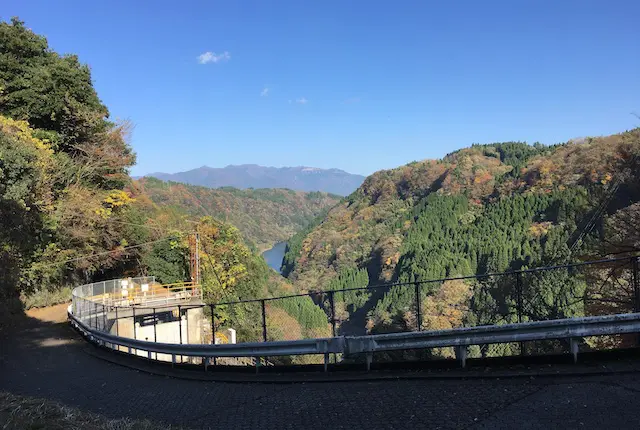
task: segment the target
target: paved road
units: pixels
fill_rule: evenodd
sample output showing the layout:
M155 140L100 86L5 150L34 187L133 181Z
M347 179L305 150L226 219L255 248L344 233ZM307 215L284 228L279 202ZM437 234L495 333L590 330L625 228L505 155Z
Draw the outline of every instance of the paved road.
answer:
M397 428L532 428L640 428L640 374L593 376L580 378L476 380L410 380L398 381L313 383L284 385L227 383L181 380L147 374L106 362L86 353L86 344L64 323L45 322L32 319L6 339L0 340L0 389L17 394L48 398L111 417L145 418L195 428Z

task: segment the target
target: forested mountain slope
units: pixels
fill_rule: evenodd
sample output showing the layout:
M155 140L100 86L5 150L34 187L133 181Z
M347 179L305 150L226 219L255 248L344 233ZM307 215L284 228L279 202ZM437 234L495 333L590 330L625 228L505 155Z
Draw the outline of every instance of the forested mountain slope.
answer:
M378 172L367 178L359 189L334 208L310 230L290 239L283 272L300 289L337 289L393 281L417 281L479 274L546 265L636 250L638 245L638 203L640 199L640 128L620 134L550 147L513 142L474 146L455 152L441 159L415 162L399 168ZM404 324L410 299L399 289L394 289L378 302L368 304L369 327L374 330ZM467 300L472 294L473 283L458 283L454 286L435 283L430 286L436 300ZM576 244L577 233L585 227L603 201L608 202L588 235ZM368 301L367 297L351 297L352 311Z
M261 251L270 248L274 243L287 240L294 234L303 229L317 216L337 203L341 197L321 192L304 192L285 189L255 189L241 190L233 188L223 188L215 189L172 182L164 182L154 178L142 178L130 184L130 190L133 196L142 193L149 197L155 204L195 216L211 216L230 223L238 228L246 240L253 244Z

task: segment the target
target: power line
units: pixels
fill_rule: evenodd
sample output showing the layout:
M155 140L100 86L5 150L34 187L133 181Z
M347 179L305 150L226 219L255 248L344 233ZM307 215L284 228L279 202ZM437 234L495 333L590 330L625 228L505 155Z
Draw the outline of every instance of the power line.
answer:
M87 256L79 257L67 260L60 261L42 265L38 266L40 268L53 266L61 264L66 264L72 262L79 261L99 256L106 255L116 252L121 251L143 247L144 246L162 242L168 240L173 239L173 237L167 237L162 239L157 240L143 243L136 245L125 247L99 253L92 254Z

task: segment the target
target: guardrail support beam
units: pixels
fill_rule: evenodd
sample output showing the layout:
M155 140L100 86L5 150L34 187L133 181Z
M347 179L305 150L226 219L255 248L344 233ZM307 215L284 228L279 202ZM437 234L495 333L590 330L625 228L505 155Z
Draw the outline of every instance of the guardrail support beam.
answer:
M455 347L456 358L459 362L462 368L466 368L467 350L467 346L465 345L459 345Z
M373 354L374 353L370 352L366 354L366 370L369 371L370 371L371 366L373 359Z
M578 338L573 337L571 338L570 339L570 350L573 357L574 364L575 363L577 363L579 349L579 345L580 339Z

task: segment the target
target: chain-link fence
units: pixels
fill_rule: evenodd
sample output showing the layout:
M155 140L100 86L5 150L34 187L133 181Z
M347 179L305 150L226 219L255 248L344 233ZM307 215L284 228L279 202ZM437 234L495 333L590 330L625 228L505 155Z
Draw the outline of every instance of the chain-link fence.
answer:
M201 292L198 286L187 283L164 285L155 282L155 277L139 277L104 281L80 286L74 289L72 295L72 312L83 324L94 330L132 339L166 343L195 344L205 343L203 337L205 331L203 325L204 306L201 301ZM163 354L156 354L158 359L171 360L171 357L159 357Z

